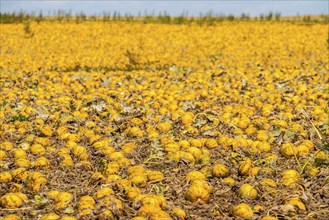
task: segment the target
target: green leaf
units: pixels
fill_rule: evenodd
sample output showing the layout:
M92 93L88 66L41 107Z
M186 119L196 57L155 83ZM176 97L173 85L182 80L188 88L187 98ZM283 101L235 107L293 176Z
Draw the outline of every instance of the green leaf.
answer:
M289 137L294 135L296 133L290 130L287 130L285 133L286 136Z
M234 158L238 157L239 155L239 154L235 152L231 152L231 157Z
M67 207L63 212L63 213L68 214L73 214L75 212L73 208L71 207Z
M45 197L43 197L39 195L35 195L34 198L35 202L40 205L47 203L49 200Z

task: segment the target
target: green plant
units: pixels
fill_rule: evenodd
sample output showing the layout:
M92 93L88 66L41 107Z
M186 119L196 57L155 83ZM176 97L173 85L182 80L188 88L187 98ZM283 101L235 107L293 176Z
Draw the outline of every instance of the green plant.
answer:
M10 120L10 122L20 121L20 122L24 121L28 121L28 118L25 116L21 114L17 115L19 116L13 116Z

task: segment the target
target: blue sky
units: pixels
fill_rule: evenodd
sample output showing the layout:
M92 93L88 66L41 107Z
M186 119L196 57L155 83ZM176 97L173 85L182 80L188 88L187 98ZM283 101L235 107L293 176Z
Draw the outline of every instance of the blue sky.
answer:
M149 0L139 1L107 1L103 0L93 1L83 0L85 1L73 0L68 1L60 0L40 0L36 1L18 0L1 0L1 12L17 12L21 11L30 12L34 11L38 13L41 9L44 14L52 13L60 9L67 11L71 10L72 14L82 11L89 15L98 14L102 13L104 11L112 12L117 11L124 15L125 13L129 13L133 15L138 15L138 11L144 14L145 10L149 13L154 12L157 14L164 11L171 15L180 15L184 11L188 11L188 15L192 15L197 16L201 13L205 13L211 11L215 14L226 14L241 15L241 13L246 13L252 16L254 16L271 11L280 13L287 16L301 14L299 15L312 14L329 14L329 4L327 0L302 0L296 1L292 0L288 1L280 0L273 1L269 0L253 0L255 1L246 0L234 1L236 0L206 1L153 1Z

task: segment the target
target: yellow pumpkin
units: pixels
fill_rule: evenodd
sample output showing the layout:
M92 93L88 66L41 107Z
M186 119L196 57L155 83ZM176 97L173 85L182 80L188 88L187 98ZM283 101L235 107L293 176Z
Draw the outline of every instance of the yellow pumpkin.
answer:
M65 158L61 161L60 166L70 168L74 167L74 163L73 160L70 155L62 155L63 158Z
M211 138L206 140L204 145L208 148L210 149L214 149L214 148L218 147L218 144L216 140L217 139Z
M189 140L191 146L194 147L201 148L203 145L202 141L198 139L193 138Z
M145 187L147 183L147 176L143 173L135 173L130 175L129 174L129 179L131 183L138 187Z
M186 212L182 209L180 208L174 208L171 213L171 214L175 219L180 220L185 220L187 216Z
M190 143L186 140L181 140L180 139L179 144L179 145L182 147L180 148L187 149L190 147Z
M9 192L21 192L23 188L23 185L18 183L11 183L10 185Z
M12 171L11 170L11 174L13 178L13 179L18 180L20 180L25 181L27 178L29 174L29 171L26 170L26 168L18 168L16 169Z
M264 130L261 130L257 131L257 139L260 141L265 141L269 139L269 136L268 136L266 131Z
M149 205L158 206L162 208L165 208L166 206L166 201L164 197L159 195L148 195L143 194L136 196L134 199L134 203L141 203L143 205Z
M306 175L311 178L312 178L318 175L320 171L319 169L313 166L309 165L310 166L306 166L305 171Z
M304 211L306 211L306 207L304 203L300 201L301 200L297 197L294 197L289 199L284 203L287 204L297 206L298 208Z
M308 156L310 155L310 151L308 147L308 146L302 144L297 146L298 156Z
M188 173L186 177L186 180L190 181L201 180L206 180L206 178L204 174L202 172L198 171L192 171Z
M132 143L127 143L125 144L121 147L123 152L126 154L132 153L136 148L136 144Z
M111 146L105 146L101 148L100 147L100 152L104 155L110 157L112 153L116 152L115 151L115 148Z
M78 156L84 153L87 153L87 149L85 147L78 145L77 145L72 148L72 152L74 156Z
M55 206L54 204L55 209L62 209L67 208L70 202L72 201L73 197L70 193L66 192L59 192L56 196L54 200L55 204Z
M134 217L130 220L149 220L145 217L141 216L137 216L135 217Z
M147 177L148 181L159 181L163 179L164 179L164 174L162 172L158 171L151 171L147 173Z
M26 158L18 158L20 159L15 159L15 165L19 167L24 167L29 168L31 163L30 164L30 160Z
M118 181L122 180L121 176L114 174L110 174L112 175L108 175L105 181L106 185L107 184L115 182L120 182Z
M134 198L141 193L141 190L137 187L131 187L127 189L126 190L126 195L129 200L129 201L133 201Z
M284 156L289 157L294 156L298 154L298 150L294 145L290 143L286 143L286 144L281 145L280 149L280 153Z
M47 182L47 180L43 174L39 172L30 172L26 180L26 185L34 191L36 192L39 191L39 190L41 186L46 184Z
M200 170L201 174L202 172L206 178L212 178L213 176L212 172L213 168L210 166L209 165L202 167Z
M47 158L43 157L41 157L37 158L33 163L32 161L32 167L38 168L41 169L46 170L50 169L50 162Z
M107 210L105 210L99 214L97 219L104 220L102 219L106 220L104 219L109 220L116 220L117 218L113 213L111 210L105 209Z
M194 118L194 114L191 112L189 112L185 114L181 117L181 121L183 125L189 125L193 123Z
M267 142L263 142L265 141L261 142L257 145L257 148L262 152L270 152L271 150L271 145Z
M23 206L24 202L28 200L27 199L26 195L25 195L21 193L8 193L4 195L0 198L0 205L5 208L21 208L19 207Z
M107 176L113 174L118 174L120 169L120 165L117 162L113 161L109 163L106 165L106 169L103 172L104 175Z
M27 154L25 150L21 149L16 149L11 152L12 156L16 159L22 159L27 157Z
M40 144L33 144L30 148L30 152L34 155L43 156L46 154L46 149Z
M196 160L200 160L200 159L202 155L202 150L201 152L200 148L194 147L189 147L187 150L188 152L192 154L195 159Z
M180 145L176 143L169 143L165 145L164 148L165 152L172 152L174 153L179 151L180 149Z
M294 187L299 180L300 178L300 174L295 170L288 170L284 172L282 176L281 183L285 186L289 187L290 186Z
M127 171L128 175L130 175L136 173L143 173L145 172L145 168L141 166L137 165L135 166L129 167Z
M11 182L13 178L11 173L9 172L1 172L0 175L0 184L1 182L3 183L7 183Z
M60 219L60 216L55 213L49 213L44 215L39 219L42 220L56 220Z
M239 163L239 166L238 171L240 175L248 175L249 173L249 172L253 166L253 165L250 159L248 158L245 159Z
M6 141L0 144L0 149L7 150L5 151L10 151L14 148L14 144L8 141Z
M240 188L239 192L239 196L242 197L256 199L258 194L256 189L252 186L249 184L243 184Z
M252 218L254 214L253 211L250 206L244 203L240 203L242 204L237 205L233 208L233 212L234 216L247 219Z
M128 130L128 134L133 137L143 137L143 135L144 135L142 130L138 127L133 127L129 129Z
M249 170L249 174L250 176L254 176L258 175L258 174L261 169L260 167L254 167Z
M48 197L52 199L55 199L56 197L59 193L59 191L55 190L51 190L53 191L49 191L47 194Z
M195 202L202 204L206 204L209 201L211 189L208 183L204 181L200 180L194 180L188 189L185 195L185 199L194 203Z
M150 204L146 204L146 205L141 206L138 211L138 215L145 217L151 215L152 215L158 212L162 211L162 210L159 206L155 206Z
M278 220L278 218L273 216L265 216L260 219L262 220Z
M224 183L230 186L231 187L235 185L235 180L234 179L230 177L227 177L223 179L223 183Z
M103 187L105 188L102 188L95 193L96 200L97 199L99 199L105 197L105 196L109 196L114 195L114 193L113 189L108 187Z
M53 134L53 129L48 125L45 126L41 128L41 133L48 137L51 137Z
M5 216L1 219L4 220L19 220L23 219L19 216L15 214L10 214Z
M259 205L256 205L252 208L254 212L259 212L263 210L264 209L263 206Z
M78 204L78 208L79 210L86 209L94 209L95 207L96 202L95 201L93 198L94 197L88 196L82 196L80 199L80 200Z
M277 184L274 180L270 179L263 179L260 181L260 185L267 191L269 191L275 188L277 188Z
M155 213L150 216L150 220L172 220L172 219L168 213L162 210L159 211Z
M213 168L212 174L214 175L212 176L223 178L227 177L229 174L230 173L228 167L226 165L222 164L215 164Z
M125 158L124 155L124 153L120 151L115 151L117 152L113 152L110 156L110 159L114 161L118 161L120 159Z
M0 150L0 161L3 161L8 159L8 156L6 152L2 150Z
M312 141L310 140L305 140L299 145L303 145L308 147L309 151L314 151L314 145Z
M157 129L160 131L164 132L168 132L172 127L172 126L170 122L161 122L163 123L159 123L157 126Z
M182 151L179 151L178 153L177 151L178 155L176 155L179 159L183 159L191 163L195 163L195 159L193 155L191 153ZM202 161L202 158L201 159Z
M64 216L60 219L63 220L78 220L74 217L72 216Z
M322 163L329 160L329 156L326 152L322 151L317 151L315 154L315 160L318 161L319 164L323 164Z

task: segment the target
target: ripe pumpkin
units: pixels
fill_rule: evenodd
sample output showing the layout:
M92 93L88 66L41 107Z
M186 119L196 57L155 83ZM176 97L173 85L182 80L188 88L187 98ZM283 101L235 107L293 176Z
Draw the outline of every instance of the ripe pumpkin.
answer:
M36 192L39 191L39 190L41 186L46 184L47 182L47 180L43 174L39 172L30 172L26 180L26 185L34 191Z
M250 206L244 203L242 203L238 205L233 208L233 212L234 216L247 219L252 218L254 214Z
M129 174L129 179L131 183L138 187L145 187L147 183L147 176L143 173L135 173L130 175Z
M4 220L19 220L23 219L19 216L15 214L10 214L5 216L1 219Z
M256 199L258 194L256 189L252 186L249 184L243 184L240 188L239 192L239 196L242 197Z
M145 217L151 215L152 215L158 212L162 211L162 210L159 206L148 204L146 204L139 208L138 213L138 215Z
M297 197L292 197L294 198L291 198L284 203L287 204L288 204L296 206L300 209L306 211L306 207L304 203L300 201L301 200Z
M3 183L7 183L11 182L13 178L11 173L9 172L1 172L0 175L0 184L1 182Z
M186 180L190 181L194 182L192 181L199 180L206 180L206 178L204 174L202 172L198 171L192 171L188 173L186 177Z
M164 179L164 174L162 172L158 171L151 171L147 173L147 177L148 181L159 181L163 179Z
M299 173L295 170L288 170L284 172L282 176L281 183L285 186L290 187L290 186L294 187L298 181L299 181L300 177Z
M213 176L223 178L227 177L229 174L230 173L228 167L226 165L222 164L215 164L212 171Z
M217 139L211 138L206 140L204 145L208 148L211 149L218 147L218 144L216 140Z
M109 196L114 195L114 193L113 189L108 187L103 187L105 188L102 188L95 193L96 200L97 199L99 199L105 197L105 196Z
M209 201L211 189L208 183L204 181L200 180L194 180L188 189L185 195L185 199L194 203L195 202L202 204L206 204Z
M28 200L26 196L22 193L8 193L6 194L0 198L0 205L5 208L18 208L23 206L24 202Z
M175 219L180 220L185 220L187 215L185 211L183 209L179 208L174 208L171 213L171 214Z
M287 144L283 144L280 148L280 152L283 156L288 157L290 157L298 154L298 151L297 146L296 148L293 144L289 143L285 143Z
M37 158L33 163L32 161L32 166L36 168L46 170L50 169L50 162L47 158L43 157L41 157Z
M240 175L248 175L249 173L249 172L253 166L253 165L250 159L248 158L245 159L239 163L239 166L238 171Z
M49 213L44 215L39 219L42 220L56 220L60 219L60 216L55 213Z
M30 148L30 152L34 155L43 156L46 154L46 149L40 144L33 144Z
M79 202L78 204L78 208L79 210L88 209L94 209L95 207L96 202L95 201L93 198L94 197L88 196L85 196L81 197Z

